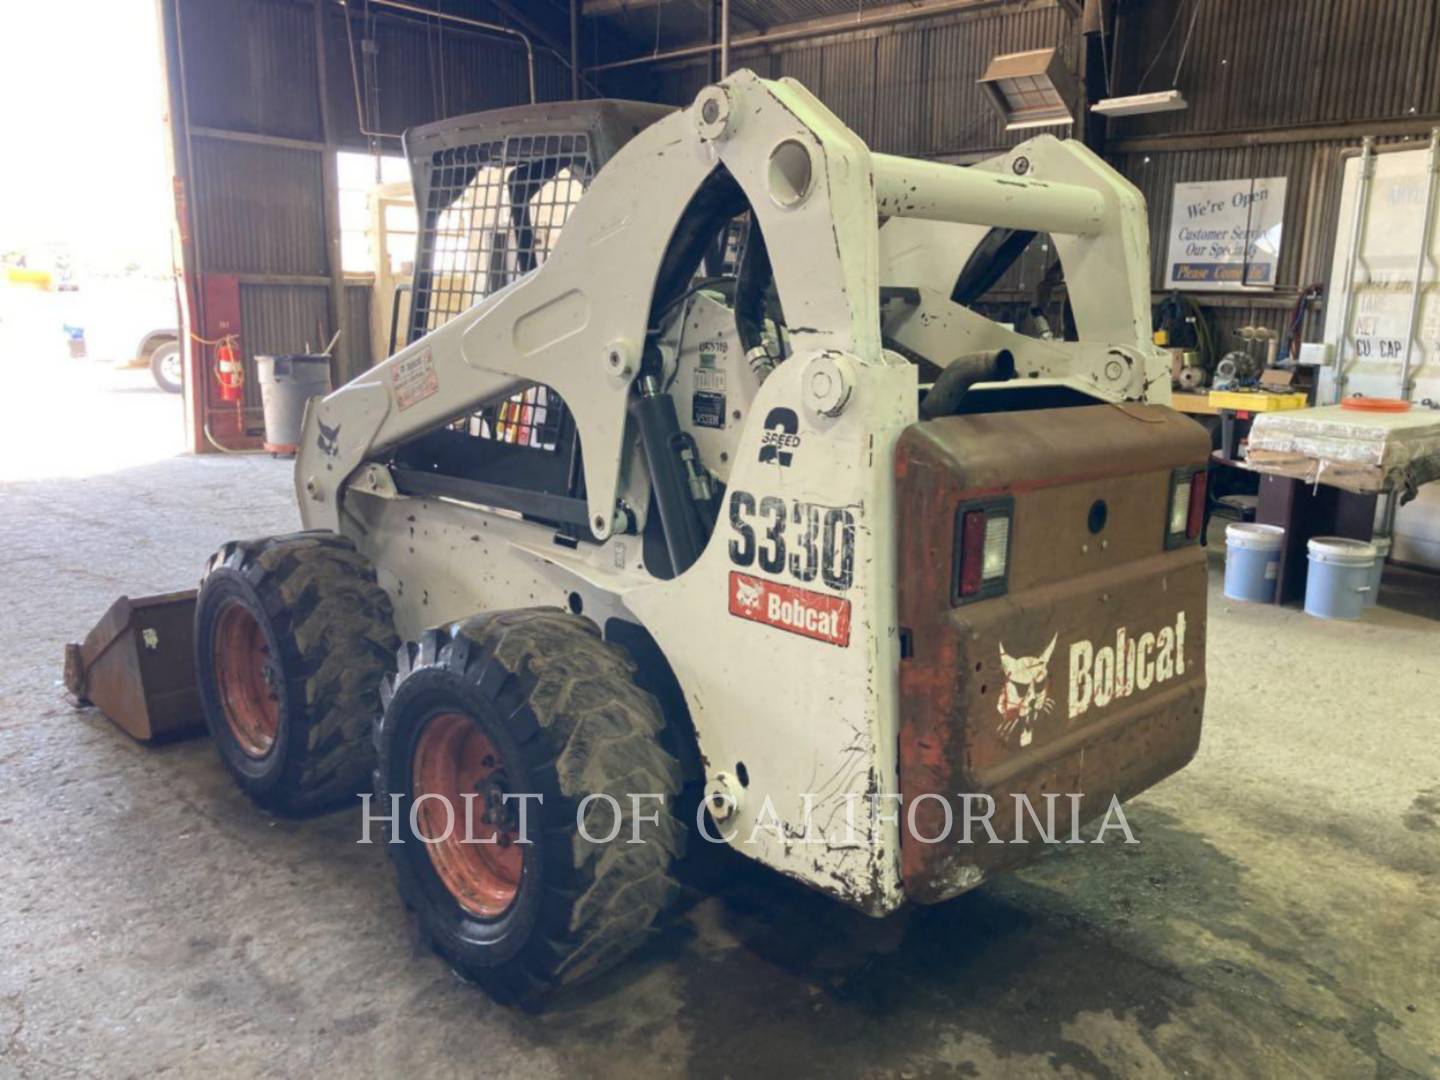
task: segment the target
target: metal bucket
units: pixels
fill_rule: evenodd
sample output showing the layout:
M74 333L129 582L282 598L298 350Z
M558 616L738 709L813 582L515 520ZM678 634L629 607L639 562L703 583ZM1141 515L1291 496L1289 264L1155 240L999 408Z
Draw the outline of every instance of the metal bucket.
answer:
M1392 543L1390 538L1373 538L1371 542L1376 550L1376 556L1369 580L1370 590L1364 597L1365 606L1374 606L1377 602L1384 566L1390 552Z
M1226 558L1224 594L1227 598L1240 601L1265 603L1274 602L1277 585L1280 553L1286 531L1280 526L1251 523L1230 523L1226 529Z
M1308 543L1309 561L1304 608L1307 614L1322 618L1345 619L1358 619L1367 605L1367 598L1372 591L1371 578L1377 555L1375 546L1368 542L1336 537L1316 537Z
M204 730L203 714L197 688L193 649L193 631L196 589L182 592L134 598L121 596L81 643L65 645L64 683L77 707L91 704L132 737L146 741L197 734Z
M278 356L256 356L256 362L263 407L265 429L264 448L273 453L294 453L298 448L306 403L313 397L323 397L331 391L330 357L322 355L282 355Z

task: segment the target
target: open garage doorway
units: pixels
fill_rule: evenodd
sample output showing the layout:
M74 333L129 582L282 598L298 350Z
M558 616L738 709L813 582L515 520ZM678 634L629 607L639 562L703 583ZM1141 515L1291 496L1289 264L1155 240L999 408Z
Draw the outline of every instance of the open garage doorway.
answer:
M172 261L173 199L165 152L165 97L154 3L143 0L98 4L69 1L12 9L0 45L0 68L7 72L4 112L7 144L15 151L0 168L0 371L7 392L0 396L0 481L86 476L154 461L184 450L178 315ZM106 91L95 92L102 73Z

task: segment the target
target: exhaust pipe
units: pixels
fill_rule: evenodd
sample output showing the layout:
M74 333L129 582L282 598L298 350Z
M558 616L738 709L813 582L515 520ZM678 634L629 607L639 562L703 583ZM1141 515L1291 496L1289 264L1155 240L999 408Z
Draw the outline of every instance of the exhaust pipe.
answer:
M961 355L946 366L920 404L919 413L927 421L954 414L968 389L977 383L1003 381L1014 378L1016 371L1013 355L1008 349Z

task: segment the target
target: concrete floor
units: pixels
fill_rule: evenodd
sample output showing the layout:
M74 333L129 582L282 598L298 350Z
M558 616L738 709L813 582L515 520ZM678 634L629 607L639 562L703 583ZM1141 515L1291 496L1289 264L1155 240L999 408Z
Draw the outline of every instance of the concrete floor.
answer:
M1356 625L1324 624L1290 610L1234 606L1212 592L1207 728L1197 761L1129 806L1140 844L1074 847L948 904L875 923L772 875L728 864L713 895L695 894L639 958L536 1018L499 1009L416 945L379 848L357 846L357 812L297 824L267 819L237 794L204 739L146 750L92 712L73 713L59 689L62 643L80 637L116 595L188 587L221 540L293 528L288 466L265 458L177 458L179 402L148 389L148 375L69 368L0 403L0 589L4 592L0 686L0 1077L174 1075L739 1076L1437 1076L1440 1068L1440 590L1433 580L1392 577L1386 605Z

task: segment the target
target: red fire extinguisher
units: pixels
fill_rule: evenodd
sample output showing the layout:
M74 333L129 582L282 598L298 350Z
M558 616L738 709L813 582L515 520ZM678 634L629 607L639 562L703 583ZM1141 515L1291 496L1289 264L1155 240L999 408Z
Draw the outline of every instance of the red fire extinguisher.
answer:
M215 374L219 384L221 400L228 403L239 403L243 396L244 369L241 359L237 356L235 347L236 337L230 334L219 341L215 351Z

